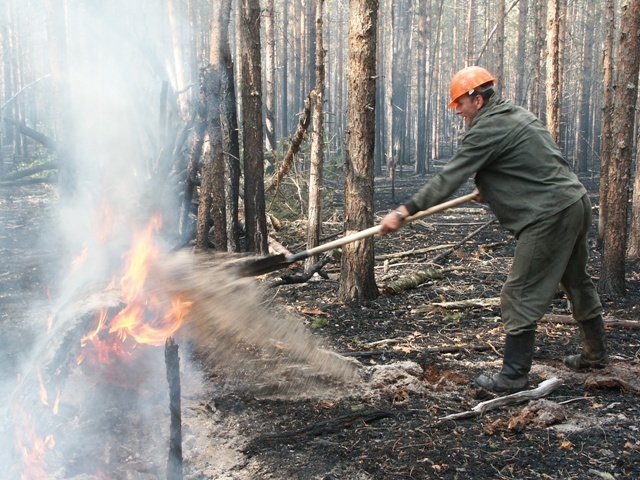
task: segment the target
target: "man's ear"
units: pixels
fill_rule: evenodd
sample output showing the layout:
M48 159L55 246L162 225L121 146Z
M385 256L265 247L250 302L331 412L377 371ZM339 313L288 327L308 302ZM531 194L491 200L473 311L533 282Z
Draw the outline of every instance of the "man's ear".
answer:
M483 99L482 95L476 95L474 98L474 102L478 110L479 110L483 107L484 103L484 97Z

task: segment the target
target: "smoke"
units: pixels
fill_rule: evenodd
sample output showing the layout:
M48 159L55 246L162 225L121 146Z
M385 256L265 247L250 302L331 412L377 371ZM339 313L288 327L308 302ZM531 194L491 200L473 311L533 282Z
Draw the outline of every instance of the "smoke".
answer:
M161 118L179 120L174 96L161 103L163 85L174 91L171 44L166 2L117 0L103 1L72 0L50 3L64 18L64 31L52 31L53 26L45 23L45 4L16 2L16 25L33 28L34 37L46 33L64 40L67 67L63 81L69 95L57 98L53 75L36 86L51 103L57 103L56 118L65 117L72 128L64 133L64 147L75 168L75 190L55 200L56 210L47 212L38 247L55 254L38 265L41 277L51 284L51 299L47 309L34 307L24 313L25 332L20 336L21 345L10 346L20 357L19 378L12 377L3 388L2 425L0 429L0 461L4 467L0 479L31 478L125 478L126 470L161 473L166 456L167 426L167 389L162 348L141 346L126 360L103 366L86 361L78 365L81 338L92 329L102 307L112 313L123 305L118 295L104 290L123 269L125 252L130 249L135 232L142 230L154 213L161 212L166 226L158 240L166 251L176 243L172 229L178 198L158 176L158 159L168 130ZM48 38L33 55L48 66L47 49L56 47ZM24 285L24 302L29 303L30 285Z
M23 362L18 379L13 379L3 404L0 431L0 464L7 466L0 478L131 478L131 472L144 472L145 478L163 475L168 435L168 405L163 348L138 346L127 355L103 364L83 357L81 339L91 331L102 312L113 316L125 305L120 291L109 283L120 275L135 235L160 211L164 223L158 239L161 257L156 261L148 290L167 304L178 294L193 302L185 327L178 332L184 373L195 372L187 360L192 352L205 370L213 370L228 384L262 394L330 394L330 387L358 380L357 366L323 349L320 341L309 334L301 321L265 301L265 294L254 279L241 278L234 273L234 259L168 253L176 243L175 226L178 196L157 173L167 130L160 111L175 104L170 96L166 104L160 103L163 84L175 92L173 61L167 16L163 2L119 0L105 1L68 0L65 4L70 103L64 107L73 129L66 141L75 166L76 184L73 194L61 197L44 230L41 246L55 247L56 257L43 275L53 286L48 312L41 308L25 312L25 320L32 324L31 345L21 345ZM173 118L180 116L174 106Z

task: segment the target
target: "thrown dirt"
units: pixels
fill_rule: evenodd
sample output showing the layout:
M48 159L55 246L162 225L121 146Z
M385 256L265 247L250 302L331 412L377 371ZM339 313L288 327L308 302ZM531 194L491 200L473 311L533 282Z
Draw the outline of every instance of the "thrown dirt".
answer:
M269 288L291 271L238 282L256 282L252 298L242 298L242 288L228 290L233 304L247 300L249 311L266 309L284 323L260 323L259 336L241 338L236 349L222 349L205 327L181 342L184 479L344 479L633 478L640 478L640 335L639 331L640 267L629 263L627 273L629 293L625 299L603 298L612 364L602 371L576 374L564 368L560 359L580 346L575 325L565 322L571 310L560 291L539 327L531 380L534 386L552 377L563 379L563 385L542 400L502 407L465 420L442 421L446 415L467 411L494 396L475 387L472 381L478 374L500 368L503 337L496 298L509 269L515 241L496 224L489 225L451 252L447 250L492 219L491 213L481 205L470 204L423 220L393 235L376 238L376 276L382 295L370 302L343 303L336 297L338 268L332 263L306 283ZM142 479L165 478L169 416L161 350L145 355L145 361L159 364L159 369L147 373L141 388L134 388L137 374L129 384L105 385L85 371L71 375L62 389L59 416L47 426L60 433L57 446L45 444L48 478L114 478ZM46 325L58 272L68 264L55 240L46 236L55 204L55 192L43 185L2 190L0 197L0 246L4 264L0 269L0 359L4 367L1 382L3 398L16 399L16 384L25 385L24 366ZM376 202L380 216L421 186L423 178L398 179L393 200L388 179L376 180ZM265 358L250 345L259 339L273 346L277 355L289 355L290 332L303 341L291 369ZM0 478L15 478L21 457L12 454L16 431L4 423L0 461L11 466ZM216 263L197 262L197 275L187 274L174 284L201 292L199 318L206 318L209 285L188 283ZM407 274L435 270L417 287L393 295L389 286ZM274 236L291 249L304 238L303 225L291 223ZM99 452L102 465L111 469L100 471L80 460L86 451ZM593 229L592 272L597 281L600 258ZM341 221L326 221L324 235L340 232ZM2 413L15 421L17 413L6 402ZM345 383L331 381L345 372L354 377ZM597 185L585 181L597 206ZM73 451L73 462L63 461L62 450ZM415 250L436 246L433 250L415 254ZM70 398L64 391L85 392ZM277 340L266 342L265 331ZM91 451L87 443L101 443ZM242 332L252 326L239 323ZM145 405L144 413L132 406ZM243 362L257 365L254 371Z

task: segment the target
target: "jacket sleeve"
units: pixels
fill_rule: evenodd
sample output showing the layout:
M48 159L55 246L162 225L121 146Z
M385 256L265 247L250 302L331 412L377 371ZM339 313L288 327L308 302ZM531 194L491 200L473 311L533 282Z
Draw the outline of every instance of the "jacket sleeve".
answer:
M491 162L494 157L494 151L496 143L496 138L492 136L488 125L483 121L473 126L465 136L454 157L446 164L444 168L413 196L405 205L411 215L429 208L443 201L453 193L470 177L481 168Z

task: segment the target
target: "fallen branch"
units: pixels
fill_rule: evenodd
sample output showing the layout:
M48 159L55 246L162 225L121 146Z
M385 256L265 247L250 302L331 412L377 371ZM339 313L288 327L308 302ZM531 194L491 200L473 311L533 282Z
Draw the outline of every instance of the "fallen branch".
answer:
M452 248L453 244L446 244L419 249L413 249L406 251L389 254L386 254L375 256L375 261L381 261L398 258L403 258L427 253L448 248Z
M422 351L423 354L438 353L455 353L471 351L480 352L490 350L494 348L489 345L461 345L459 346L453 346L437 347L427 348Z
M414 308L415 313L423 313L435 310L439 308L444 309L454 309L477 308L485 308L489 307L500 306L500 297L491 297L485 299L481 298L477 298L458 301L444 302L438 302Z
M440 418L439 421L464 419L483 415L487 411L499 408L503 406L515 404L530 400L542 398L559 388L563 384L563 380L555 377L547 380L540 383L537 388L530 390L526 390L500 397L480 403L468 411L453 414Z
M303 273L292 275L284 275L280 277L280 279L272 283L269 287L275 287L285 285L306 283L316 272L324 278L328 278L325 272L320 272L324 266L332 260L331 255L325 255L317 262L312 265L308 270Z
M49 137L27 126L23 123L17 121L8 117L4 117L4 120L8 123L17 127L20 133L29 137L42 144L45 148L51 152L55 152L57 149L57 145L55 141Z
M640 322L636 321L605 318L604 321L605 327L611 327L631 329L636 330L640 330ZM571 315L557 315L549 314L544 316L538 321L544 323L552 323L572 325L577 325L577 323Z
M433 259L432 261L435 262L445 258L463 245L469 240L478 234L491 225L496 222L496 219L494 218L485 223L480 227L472 232L456 244L450 249L442 253Z
M395 416L395 412L384 410L379 410L375 409L356 412L350 412L339 417L295 430L285 431L279 433L259 436L251 440L241 451L247 454L254 454L264 448L277 443L289 441L296 438L314 436L326 435L339 432L356 424L369 424L378 420Z

